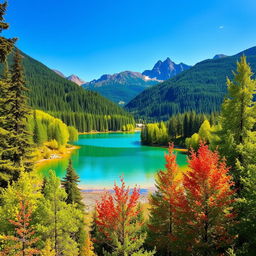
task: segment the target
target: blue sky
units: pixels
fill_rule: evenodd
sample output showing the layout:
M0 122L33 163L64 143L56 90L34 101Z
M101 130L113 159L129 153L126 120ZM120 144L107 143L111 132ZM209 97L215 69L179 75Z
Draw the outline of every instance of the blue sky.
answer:
M256 4L255 0L135 0L43 0L10 0L6 19L11 25L9 31L5 32L5 36L12 36L19 37L18 47L26 53L50 67L62 71L65 75L76 74L87 81L97 78L106 73L114 73L126 70L142 72L146 69L151 69L157 60L169 57L177 63L182 62L189 64L194 64L204 59L213 57L217 52L231 55L245 49L256 45Z

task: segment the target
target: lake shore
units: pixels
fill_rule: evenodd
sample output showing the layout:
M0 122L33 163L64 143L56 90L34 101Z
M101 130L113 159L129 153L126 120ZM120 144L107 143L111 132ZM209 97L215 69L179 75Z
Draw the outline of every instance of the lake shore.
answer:
M56 150L52 150L49 158L42 158L36 161L35 164L35 168L38 168L42 166L47 163L57 161L61 159L67 158L71 155L73 151L78 149L80 148L79 146L71 145L71 147L67 147L63 150L62 151Z
M120 131L122 130L116 131L94 131L79 133L79 135L83 135L98 134L105 134L120 133L130 133L139 132L142 130L139 128L137 128L133 131Z
M85 203L86 209L87 211L92 212L94 209L97 202L101 200L102 196L107 192L108 192L111 194L113 194L113 190L106 190L101 189L97 190L81 190L82 198L84 205ZM147 189L141 189L140 194L139 202L143 204L148 204L150 194L154 193L155 189L156 188L151 188Z

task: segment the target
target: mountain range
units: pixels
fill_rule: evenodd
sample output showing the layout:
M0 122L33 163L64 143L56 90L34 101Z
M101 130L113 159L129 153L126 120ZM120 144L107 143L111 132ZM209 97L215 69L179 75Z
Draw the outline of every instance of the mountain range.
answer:
M144 89L156 84L160 82L155 79L151 79L145 76L138 72L125 71L116 74L110 75L103 75L98 79L84 84L83 87L88 90L95 91L107 98L121 105L127 103L136 96L144 90Z
M103 75L98 79L84 84L82 85L85 89L95 91L107 98L121 105L126 104L136 96L146 89L178 74L181 72L190 68L190 66L182 63L176 64L169 59L171 58L167 58L163 63L161 60L156 63L152 70L147 70L142 73L137 72L127 71L122 72L111 75L107 74Z
M236 63L242 55L245 55L254 73L256 70L256 47L251 48L246 50L232 56L219 55L212 59L208 59L198 63L189 69L166 81L145 90L126 105L126 109L136 116L135 117L154 121L157 120L166 120L173 114L180 113L193 110L197 112L209 113L220 110L220 107L227 92L226 79L227 76L232 79L234 74L231 72L236 70Z

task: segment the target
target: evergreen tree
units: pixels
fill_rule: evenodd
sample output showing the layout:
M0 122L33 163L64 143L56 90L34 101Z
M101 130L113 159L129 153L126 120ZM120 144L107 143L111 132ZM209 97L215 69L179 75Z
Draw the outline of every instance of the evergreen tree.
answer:
M60 186L61 184L59 179L58 179L53 171L50 171L45 183L44 190L44 198L41 199L36 210L35 214L37 217L36 221L37 227L37 232L40 234L43 241L50 239L53 244L53 248L57 256L71 256L69 255L78 256L79 254L79 245L77 244L76 237L79 232L80 223L83 218L83 213L72 205L65 202L67 196L64 189Z
M20 168L24 167L26 171L31 171L32 167L31 154L32 150L32 146L29 139L30 135L27 129L27 122L30 111L27 105L27 97L24 95L27 90L24 84L25 84L23 76L23 69L21 63L21 56L17 49L15 52L14 62L12 67L11 74L10 84L6 98L5 105L9 106L8 111L6 111L7 120L6 129L10 132L10 136L8 142L13 148L12 154L9 157L16 167Z
M36 111L34 111L34 124L33 135L33 139L34 143L38 146L41 146L46 139L45 137L44 139L43 131L44 133L43 128L41 123L37 118Z
M237 63L237 71L234 75L234 81L227 80L228 90L228 97L224 102L222 106L221 117L221 122L222 130L220 134L220 144L219 146L221 154L226 157L228 165L232 168L231 170L235 180L238 191L239 194L241 190L241 178L247 177L247 167L252 164L256 164L255 156L256 148L256 133L253 129L255 128L256 118L255 114L256 110L256 106L253 99L256 89L256 81L252 79L253 72L252 74L250 67L247 63L245 56L242 56L240 62Z
M10 39L0 36L0 63L4 64L4 72L1 77L0 82L0 187L7 187L8 183L12 181L13 179L17 179L19 171L17 167L14 166L9 156L15 149L10 143L9 139L11 135L6 128L7 128L8 119L7 112L9 110L9 106L6 102L6 98L8 98L9 81L8 78L8 70L7 57L11 52L14 46L16 39L14 38ZM7 2L3 2L5 3L0 3L0 33L9 28L9 24L5 22L4 16L6 11L7 6Z
M80 191L79 187L78 189L79 178L72 166L72 162L70 158L69 160L69 163L66 171L66 175L62 181L62 184L65 190L67 195L66 202L69 204L75 204L81 209L85 208L84 207L84 205L82 201L82 197Z

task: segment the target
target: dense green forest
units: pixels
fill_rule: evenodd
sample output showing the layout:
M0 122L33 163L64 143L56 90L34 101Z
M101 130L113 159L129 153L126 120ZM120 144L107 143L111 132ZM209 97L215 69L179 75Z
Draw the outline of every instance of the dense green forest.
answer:
M136 119L142 119L153 122L164 120L168 120L171 115L192 111L199 113L208 113L220 111L221 104L227 92L226 78L231 76L236 67L236 63L241 55L247 56L247 59L251 66L252 70L256 70L256 46L233 56L216 59L211 59L203 61L197 64L190 69L160 84L147 89L126 105L126 109L130 111L134 115Z
M142 144L147 145L162 145L167 146L169 142L174 142L176 146L185 146L185 140L189 137L198 132L199 129L204 122L204 121L209 120L210 124L216 124L218 119L218 113L204 114L197 114L193 110L192 112L188 112L181 114L173 115L169 120L165 122L155 123L148 123L142 128L141 137Z
M113 122L108 124L109 130L115 130L115 127L119 128L128 123L134 123L133 117L120 107L95 92L85 90L74 83L67 80L61 77L44 65L22 52L20 52L25 73L26 86L28 89L28 102L33 109L40 109L55 115L60 118L67 117L66 119L62 119L62 121L71 120L67 125L73 125L81 132L89 131L90 127L94 130L105 130L106 126L102 127L99 120L104 120L104 116L112 116ZM13 53L7 58L10 66L13 62ZM74 116L80 117L73 122L72 119L73 115ZM3 71L3 64L1 69Z
M63 120L63 122L70 126L73 126L77 128L79 132L102 131L118 131L125 130L127 129L123 128L129 125L135 126L135 122L133 117L130 115L105 115L89 114L81 112L50 112L52 115Z

